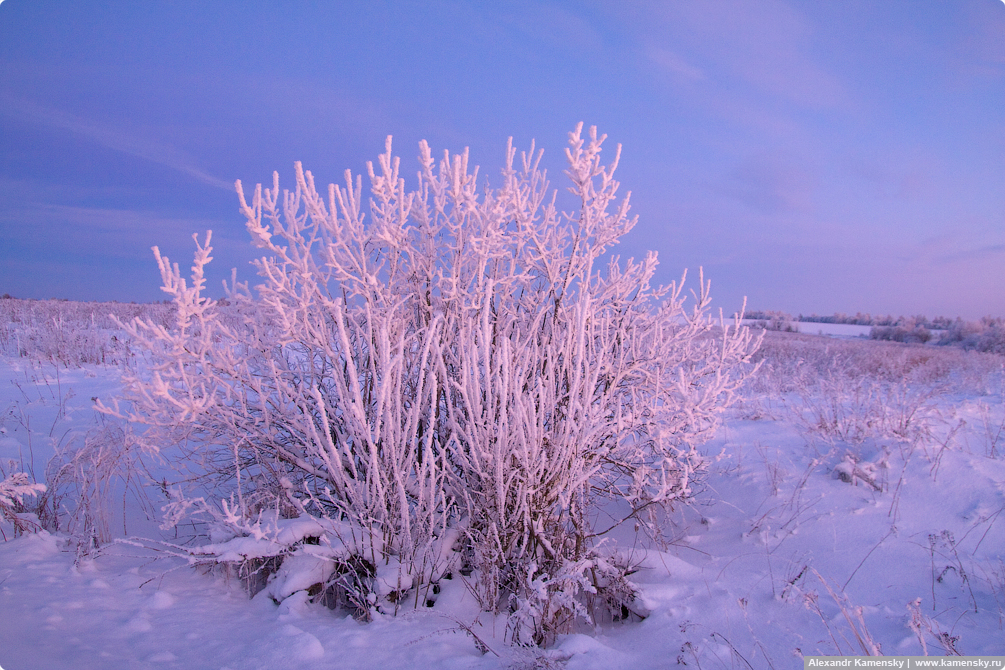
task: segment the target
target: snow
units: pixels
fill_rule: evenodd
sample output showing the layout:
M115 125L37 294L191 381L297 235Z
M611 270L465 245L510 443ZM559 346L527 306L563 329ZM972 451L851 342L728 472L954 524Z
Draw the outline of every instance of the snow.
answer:
M921 642L910 628L909 604L920 598L920 612L935 630L948 632L961 653L1005 654L1005 458L990 449L988 428L1003 416L1002 396L959 384L933 396L931 435L913 442L874 437L855 445L823 438L786 411L802 402L796 393L780 393L769 402L750 391L703 450L719 457L694 503L670 514L665 545L648 544L627 524L612 531L608 549L627 553L638 570L629 577L640 590L636 616L563 635L547 651L507 647L504 620L480 612L465 577L456 572L440 580L433 607L405 603L397 615L375 614L373 622L359 623L345 612L310 603L306 590L329 568L330 547L302 544L263 591L250 598L238 578L221 569L191 568L183 559L131 544L109 544L95 557L78 559L66 535L43 531L14 538L11 523L1 525L9 541L0 542L0 660L2 668L184 668L188 669L377 668L668 668L680 662L703 667L794 667L801 654L861 653L840 607L859 608L868 631L886 654L922 654ZM113 367L57 368L16 359L0 359L0 408L4 408L0 456L33 465L37 480L43 480L44 464L60 443L97 425L91 397L109 398L118 388L120 370ZM211 550L218 555L270 555L265 543L310 537L324 529L321 521L302 519L277 523L271 536L222 539ZM130 535L172 541L127 497ZM928 636L928 653L942 654L942 646ZM863 340L849 346L879 346Z
M873 327L866 325L791 321L785 324L797 332L805 334L845 338L854 338L859 337L868 338ZM755 327L763 321L755 319L743 319L742 324Z
M841 324L814 322L794 322L793 324L800 333L808 334L823 335L835 337L869 337L872 327L853 324Z

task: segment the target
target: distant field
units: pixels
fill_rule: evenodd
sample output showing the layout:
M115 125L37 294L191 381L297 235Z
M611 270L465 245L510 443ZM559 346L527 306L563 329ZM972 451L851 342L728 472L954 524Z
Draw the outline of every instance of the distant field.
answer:
M798 332L806 334L823 335L835 337L861 337L868 338L872 327L859 325L792 321L791 324ZM743 323L749 326L753 326L757 324L759 320L749 319L744 319Z
M844 338L868 338L873 327L868 325L840 324L816 322L806 322L792 321L791 324L799 333ZM940 330L930 330L933 340L937 340L944 331ZM749 326L756 325L759 320L751 319L744 319L743 323Z

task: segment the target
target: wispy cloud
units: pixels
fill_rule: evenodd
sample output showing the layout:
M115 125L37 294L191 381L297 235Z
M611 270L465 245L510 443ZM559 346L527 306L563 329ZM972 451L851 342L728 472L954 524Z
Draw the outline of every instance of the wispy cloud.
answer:
M867 185L871 194L883 198L892 198L904 200L917 200L932 196L946 179L939 178L944 170L935 156L914 152L907 153L888 151L883 154L868 155L865 151L842 160L841 169L849 175Z
M229 191L233 189L233 184L210 174L198 166L193 158L182 151L163 143L130 134L120 129L114 129L61 110L0 91L0 112L24 121L35 123L66 131L90 140L107 148L146 160L178 171L191 177L204 184Z
M786 160L775 157L764 156L744 161L733 170L719 190L765 214L775 214L800 210L808 210L812 205L812 197L818 185L815 169L796 160Z
M843 101L845 93L839 80L816 62L812 54L813 35L815 28L808 19L787 3L771 0L719 3L683 3L674 6L688 30L690 46L754 87L810 108L835 107Z
M22 208L0 211L0 240L11 249L37 249L40 253L63 256L98 256L120 259L149 259L151 245L185 245L193 233L210 229L223 230L226 223L210 219L173 217L149 211L30 203Z
M999 243L997 244L991 244L963 249L949 251L935 258L936 261L948 264L965 263L986 260L1005 260L1005 244Z
M482 27L487 28L489 34L499 30L499 25L494 21L501 18L513 34L522 34L541 44L558 49L575 49L583 52L596 51L602 48L603 39L590 23L573 11L556 5L532 3L515 12L503 12L493 11L492 19L482 13Z
M626 26L645 47L646 57L662 70L691 81L707 81L732 96L742 96L753 92L765 94L778 101L814 110L839 108L850 104L848 91L842 80L819 60L814 52L816 34L820 28L794 6L781 0L739 0L728 2L711 2L653 3L637 5L627 11Z
M659 67L675 75L691 81L700 81L706 78L704 71L700 68L688 62L673 52L660 46L649 48L648 54L649 58L653 62Z

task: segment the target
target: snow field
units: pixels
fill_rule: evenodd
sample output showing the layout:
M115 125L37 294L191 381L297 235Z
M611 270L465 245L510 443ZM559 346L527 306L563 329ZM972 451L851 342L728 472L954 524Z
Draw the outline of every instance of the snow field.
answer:
M945 355L939 375L923 370L933 393L922 394L921 424L903 437L866 431L855 442L829 436L810 410L814 378L804 363L834 344L801 336L779 336L770 364L703 450L716 460L697 499L667 517L665 546L647 544L628 523L612 531L606 547L631 555L643 620L611 621L561 637L547 651L521 650L504 644L505 621L480 613L462 574L439 580L434 607L404 608L397 616L379 615L368 625L309 601L306 591L293 591L278 606L270 596L296 588L294 573L250 599L238 579L222 570L199 571L161 553L125 544L110 544L92 558L77 558L68 535L42 531L0 544L0 667L15 668L476 668L523 667L610 668L667 668L682 663L704 667L790 668L802 654L863 653L852 625L889 654L922 654L909 606L918 600L919 628L929 653L1001 654L1005 646L1005 466L995 436L1004 414L995 363L928 347L917 351ZM45 366L10 358L2 361L3 457L30 464L29 437L37 477L56 447L97 424L90 399L117 391L117 368L57 369ZM861 367L877 353L892 366L892 352L915 350L872 342L851 342L838 352L846 365ZM126 498L130 535L157 538L159 532L134 499ZM802 369L785 360L784 346L799 350ZM802 383L801 390L770 378L773 370ZM873 404L848 401L845 406L860 412L876 411ZM166 502L152 489L154 508ZM617 518L619 510L607 507L599 512Z

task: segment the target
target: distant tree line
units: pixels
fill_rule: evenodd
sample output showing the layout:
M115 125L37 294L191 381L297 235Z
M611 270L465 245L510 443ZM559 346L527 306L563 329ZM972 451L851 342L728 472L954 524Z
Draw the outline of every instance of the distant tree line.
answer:
M769 321L779 319L796 322L824 323L869 326L890 327L904 325L909 323L913 326L919 326L932 330L946 330L962 320L941 316L930 319L923 315L905 316L880 315L874 316L868 313L858 312L852 316L841 312L830 315L819 315L814 313L809 315L800 314L794 318L791 314L778 311L766 310L755 310L745 312L745 318L756 320L765 320Z
M854 316L841 313L827 316L800 314L796 317L784 312L772 310L754 310L744 313L745 318L755 322L753 325L769 330L794 332L798 330L796 323L801 322L871 326L870 339L911 343L932 343L940 345L955 345L970 350L1005 354L1005 318L986 316L976 321L940 316L930 319L923 315L907 316L873 316L868 313L857 312Z

